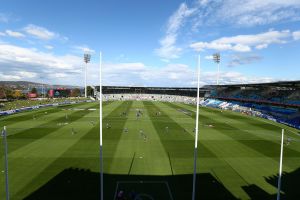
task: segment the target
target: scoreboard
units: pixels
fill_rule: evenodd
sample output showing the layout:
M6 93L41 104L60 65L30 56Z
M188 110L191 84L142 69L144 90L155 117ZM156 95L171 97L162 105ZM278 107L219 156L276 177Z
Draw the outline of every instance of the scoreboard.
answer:
M59 98L60 97L70 97L71 93L71 90L70 89L58 88L57 89L53 89L49 90L49 97Z

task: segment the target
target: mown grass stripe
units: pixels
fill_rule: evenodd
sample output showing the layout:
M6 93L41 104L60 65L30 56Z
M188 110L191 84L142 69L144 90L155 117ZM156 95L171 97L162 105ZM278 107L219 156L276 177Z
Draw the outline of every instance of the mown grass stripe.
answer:
M183 128L179 125L159 108L155 103L151 102L143 102L145 107L148 111L149 114L152 118L152 122L160 138L160 140L164 147L166 152L168 152L172 159L181 158L189 159L192 164L194 152L194 137L191 135L183 132ZM198 159L199 157L206 158L216 158L218 157L201 143L199 143L198 149L201 154L198 154ZM167 125L170 132L165 134L164 130ZM173 165L172 168L175 174L178 169ZM159 117L154 114L159 111L161 114ZM159 121L163 118L163 121Z
M214 129L220 133L225 135L257 152L264 155L264 156L269 157L278 162L279 156L278 152L280 148L280 144L274 142L270 140L266 140L260 137L242 129L236 126L229 125L229 124L219 120L220 116L218 115L219 113L209 112L214 115L212 116L208 115L204 113L201 113L201 116L203 116L199 118L203 121L204 117L212 124L216 127L220 127L219 128ZM285 157L299 157L300 155L298 151L291 149L287 146L286 146L284 151ZM182 107L177 105L171 104L166 104L175 109L182 108ZM249 136L254 139L245 139L246 136ZM195 115L194 113L191 117L195 120ZM285 165L289 166L289 163L285 163ZM227 116L229 118L231 118L231 115ZM263 126L258 126L262 128L263 130ZM244 116L240 116L241 119ZM234 132L230 130L235 130ZM222 127L222 130L219 129ZM238 135L236 134L238 131ZM238 137L243 137L243 140L242 138Z
M104 122L103 137L104 142L103 151L105 164L104 167L104 171L110 171L111 168L113 164L118 145L119 145L120 139L123 132L124 127L126 123L127 119L122 116L119 115L124 112L129 113L130 110L132 106L133 101L127 101L125 102L124 102L106 117L103 121ZM111 126L111 128L107 129L105 123L109 123Z
M35 113L37 112L33 111L32 110L31 116L28 120L28 117L26 120L16 121L13 125L6 127L8 128L9 136L10 137L21 132L20 130L22 130L36 127L41 126L43 126L44 123L45 125L44 121L51 121L57 119L57 115L62 114L66 112L72 112L60 109L56 107L55 108L51 108L49 111L51 112L44 112L47 110L44 110L37 115ZM90 104L80 104L82 105L76 104L74 104L72 105L74 109L78 107L89 105L92 105ZM14 119L14 117L23 116L22 113L11 116L7 116L8 119ZM89 108L96 108L96 104L92 104L95 105L95 106ZM27 126L31 124L35 126ZM35 118L35 119L32 118L36 117Z
M37 117L39 117L39 115L43 115L46 111L49 114L57 112L58 109L69 108L69 107L80 106L87 104L85 103L78 103L76 104L71 104L59 106L49 107L41 108L32 110L24 111L20 112L22 113L18 113L6 116L0 116L0 127L5 125L6 126L13 124L17 122L21 122L29 120L32 120L34 114Z
M79 168L88 169L96 171L99 171L99 118L97 113L94 118L98 121L89 131L79 138L73 138L77 141L71 146L66 149L59 157L50 159L54 159L47 167L37 174L32 173L32 179L29 184L23 186L23 188L18 191L15 191L13 199L23 199L30 193L34 190L40 187L52 178L62 171L69 168ZM115 105L103 107L104 111L106 108L106 113L109 113L108 107L112 109ZM38 162L49 162L49 159L40 158ZM29 160L26 160L26 162L34 162L37 158L30 158L29 156ZM26 172L31 173L29 169L25 169ZM89 127L92 126L87 122L86 122ZM38 163L34 166L39 166ZM80 118L78 122L82 121ZM104 114L104 120L106 117ZM28 175L29 179L31 177Z
M21 148L26 145L30 144L32 142L36 141L36 140L46 136L47 135L64 127L65 126L58 126L57 123L60 123L66 121L65 116L63 116L47 122L47 123L42 124L33 128L27 129L16 134L8 136L8 143L9 153ZM93 111L87 111L82 114L82 111L75 111L68 115L69 117L67 121L70 123L74 122L74 121L78 120ZM94 105L87 107L90 108L95 108L95 105Z
M282 129L283 128L290 132L294 133L295 134L300 133L298 130L286 125L268 120L263 118L253 116L245 115L241 115L241 113L228 110L227 110L222 113L222 114L226 116L227 114L230 119L235 119L239 121L239 122L243 122L249 125L249 124L255 126L259 129L264 128L262 129L267 129L271 131L275 131L274 130L278 131L278 128ZM216 108L204 107L199 108L203 111L211 113L220 114L220 109ZM194 111L196 110L196 106L194 105L188 104L184 104L185 107L188 107ZM242 118L240 117L243 116Z
M210 171L227 187L238 197L243 197L243 199L247 199L250 197L240 187L248 184L248 181L253 181L253 177L248 175L248 173L241 169L247 168L255 172L256 168L252 166L257 166L261 163L255 159L260 156L264 158L263 154L253 151L249 148L245 148L245 146L236 141L229 137L224 137L227 136L219 132L215 129L220 129L220 125L212 123L214 124L214 128L210 128L203 126L200 131L202 140L200 140L203 144L218 156L218 160L212 161L212 163L207 165L210 167ZM184 115L180 110L185 109L180 106L176 106L165 104L169 107L166 109L168 114L173 112L177 112L176 117L194 120L191 116ZM261 185L266 186L265 182L259 178L270 171L263 170L257 172L257 177L254 182L258 183ZM265 159L263 163L268 166L270 170L274 170L274 166L271 158L269 159ZM201 117L202 124L211 123L210 120ZM215 116L215 118L219 118L223 116ZM252 157L249 160L248 156ZM271 187L266 187L269 189Z
M57 112L58 111L54 108L56 107L51 107L53 108L43 108L38 110L34 110L28 111L24 113L20 113L8 116L2 116L0 119L0 125L1 127L5 125L6 126L8 126L17 122L21 122L29 120L32 120L33 116L34 115L38 116L45 113L45 112L49 112L47 113L50 114Z

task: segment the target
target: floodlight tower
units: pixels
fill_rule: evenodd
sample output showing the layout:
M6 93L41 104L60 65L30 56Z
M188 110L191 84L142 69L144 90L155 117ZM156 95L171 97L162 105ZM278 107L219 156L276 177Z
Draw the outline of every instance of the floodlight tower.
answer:
M85 68L85 98L87 98L87 64L90 62L91 56L89 53L85 53L84 56L84 62L86 63Z
M217 75L217 85L219 85L219 81L220 69L220 53L217 53L213 54L213 59L215 62L215 64L216 62L218 67L216 68L218 68Z

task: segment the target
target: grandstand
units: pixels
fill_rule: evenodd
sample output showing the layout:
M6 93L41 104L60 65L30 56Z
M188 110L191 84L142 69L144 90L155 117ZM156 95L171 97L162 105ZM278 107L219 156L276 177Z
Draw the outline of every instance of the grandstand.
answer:
M300 107L300 81L291 81L289 82L276 82L272 83L252 84L225 85L219 86L208 86L211 92L210 95L211 97L218 98L226 100L236 100L244 102L250 102L275 105L286 107Z
M236 111L264 118L282 123L300 129L300 81L292 81L288 82L278 82L272 83L250 84L222 85L219 86L211 85L203 86L200 90L201 105L210 107ZM197 88L184 88L156 87L137 87L115 86L103 86L103 90L104 100L142 100L153 101L176 102L180 102L188 104L196 104L196 98ZM0 109L3 111L25 107L31 103L27 101L16 101L14 102L2 103ZM95 90L94 97L99 98L99 86L95 86ZM50 93L54 96L55 91L50 89ZM71 91L66 89L66 92L62 94L65 95ZM36 102L35 105L43 104L43 102ZM59 89L60 93L65 90ZM47 99L44 103L48 103Z
M153 94L172 95L176 95L192 97L196 97L197 93L197 88L189 87L191 88L179 87L171 87L132 87L112 86L103 86L102 91L103 94ZM206 92L210 91L209 90L202 88L204 89L200 89L200 96L204 96ZM97 86L96 88L98 92L99 90L99 86Z
M287 82L264 83L260 84L241 84L233 85L211 86L205 86L210 89L210 94L206 96L212 99L217 99L220 101L214 101L215 103L214 107L218 107L217 105L225 102L237 105L248 108L252 110L258 111L262 113L264 118L271 118L281 123L284 123L291 126L299 128L300 126L300 81L291 81Z
M203 86L200 90L201 105L217 108L226 109L242 112L247 114L264 118L286 124L296 128L300 128L300 81L293 81L289 82L278 82L272 83L250 84L224 85L217 86L215 85L211 85ZM181 102L189 104L196 104L196 88L179 88L157 87L131 87L109 86L104 86L103 89L104 100L148 100L174 102ZM99 97L99 93L95 92L95 96ZM99 90L98 86L95 90Z

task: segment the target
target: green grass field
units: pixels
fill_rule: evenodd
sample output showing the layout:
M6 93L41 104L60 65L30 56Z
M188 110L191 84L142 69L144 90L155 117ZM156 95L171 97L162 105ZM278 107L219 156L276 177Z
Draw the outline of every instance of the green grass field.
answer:
M104 192L105 199L114 199L116 192L122 189L126 191L133 190L144 195L142 199L190 199L193 168L195 113L195 106L175 103L132 101L124 102L104 102L103 150L104 154ZM86 103L38 110L0 118L0 127L7 126L9 151L9 179L11 199L99 199L99 103ZM286 174L283 178L283 195L288 199L300 193L291 188L300 182L299 170L300 164L300 140L299 131L273 122L228 111L223 111L207 108L200 108L199 142L197 166L197 199L274 199L276 195L276 176L278 172L280 147L281 127L286 128L286 135L291 138L292 142L284 147L284 153L283 170ZM1 162L0 199L5 199L3 147L1 137ZM144 114L137 120L136 113L138 108ZM121 112L127 112L128 116L122 116ZM110 124L111 128L106 129L106 123ZM124 133L124 128L128 128L128 133ZM146 138L139 131L142 130Z

